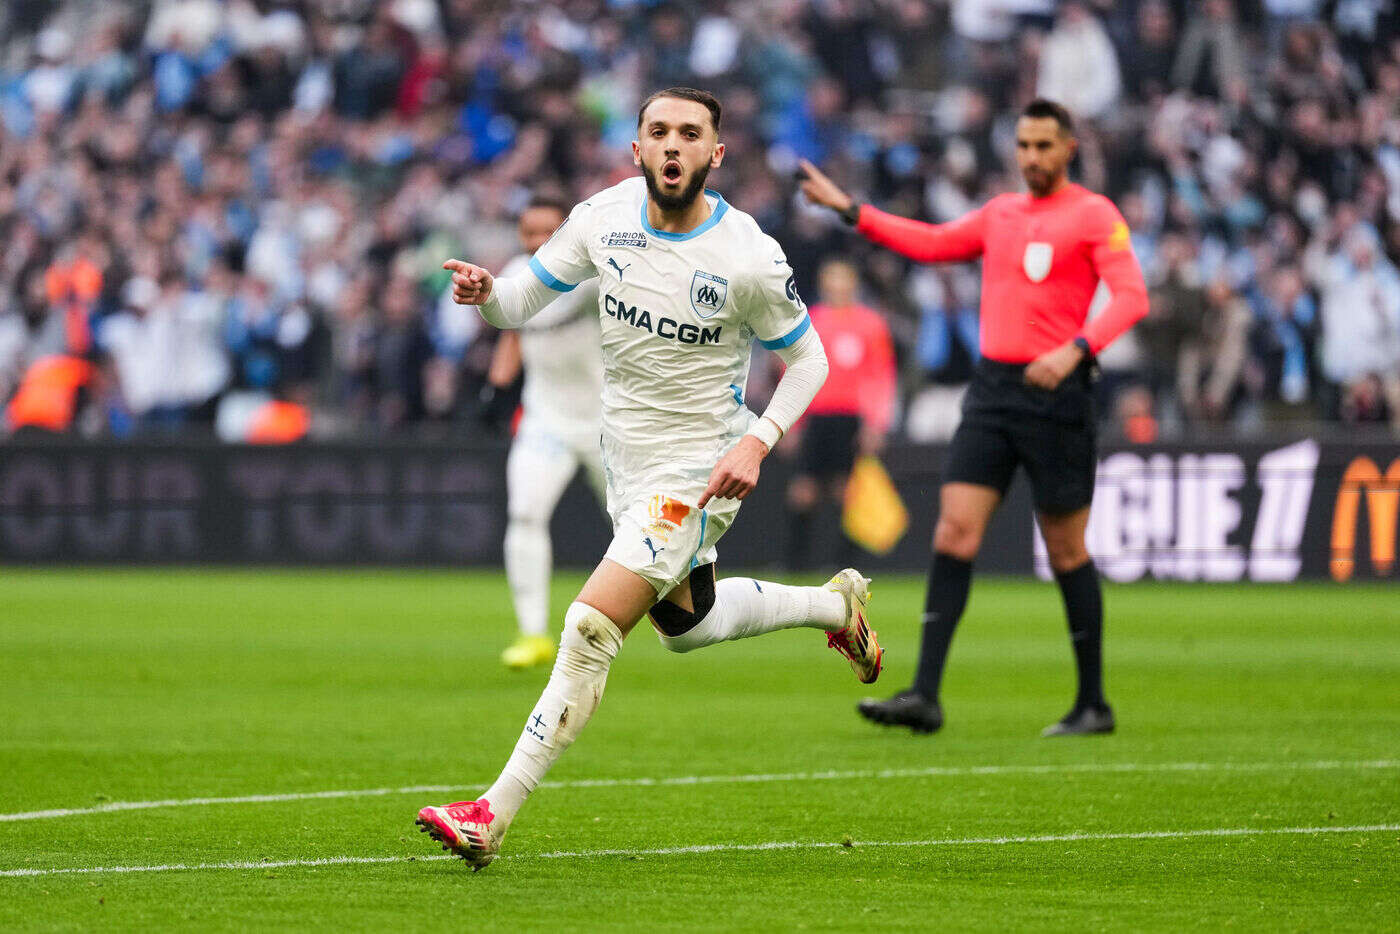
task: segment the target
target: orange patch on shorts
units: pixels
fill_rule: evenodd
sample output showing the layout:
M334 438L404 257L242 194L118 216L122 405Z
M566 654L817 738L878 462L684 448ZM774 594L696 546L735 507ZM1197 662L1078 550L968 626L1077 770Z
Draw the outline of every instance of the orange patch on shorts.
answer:
M690 511L691 507L672 498L663 496L656 496L650 505L649 514L653 517L680 526Z

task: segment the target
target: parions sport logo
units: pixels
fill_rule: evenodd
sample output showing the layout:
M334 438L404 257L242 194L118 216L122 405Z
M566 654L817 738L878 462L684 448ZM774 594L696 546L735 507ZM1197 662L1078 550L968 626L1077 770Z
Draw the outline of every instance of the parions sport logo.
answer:
M703 328L690 323L680 323L668 317L654 316L648 311L604 293L604 313L620 322L651 333L660 338L686 344L706 345L719 343L723 326L707 327Z
M645 249L648 245L647 235L641 231L614 231L604 235L601 239L604 247L627 247Z
M1363 498L1366 506L1365 516L1369 532L1370 563L1376 577L1388 576L1394 569L1396 560L1397 525L1400 521L1400 458L1391 461L1384 474L1375 460L1367 456L1358 456L1350 462L1342 477L1334 507L1332 520L1330 574L1335 581L1343 582L1351 579L1356 569L1356 551Z

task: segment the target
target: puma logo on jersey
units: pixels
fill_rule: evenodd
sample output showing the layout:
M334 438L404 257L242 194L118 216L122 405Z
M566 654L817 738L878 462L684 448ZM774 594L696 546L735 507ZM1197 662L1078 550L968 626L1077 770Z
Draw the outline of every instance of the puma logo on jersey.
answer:
M605 314L621 322L653 334L663 339L677 341L684 344L719 344L723 325L702 328L690 323L680 323L668 317L658 317L654 320L651 313L604 293Z
M629 263L625 266L619 266L616 260L612 257L608 257L607 263L616 270L619 280L623 279L623 273L626 268L630 268L631 263Z

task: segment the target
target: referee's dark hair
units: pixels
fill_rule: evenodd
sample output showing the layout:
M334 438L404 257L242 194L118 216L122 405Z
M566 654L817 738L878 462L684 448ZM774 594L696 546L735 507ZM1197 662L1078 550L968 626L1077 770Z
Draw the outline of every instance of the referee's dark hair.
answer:
M1063 134L1070 135L1074 134L1073 120L1069 112L1063 105L1045 98L1036 98L1026 105L1020 116L1036 119L1043 119L1048 118L1056 120Z
M639 109L637 124L641 128L644 115L648 106L655 101L662 98L675 98L700 103L709 110L716 133L719 131L721 119L721 106L717 98L712 94L703 90L687 87L673 87L655 92L646 98Z

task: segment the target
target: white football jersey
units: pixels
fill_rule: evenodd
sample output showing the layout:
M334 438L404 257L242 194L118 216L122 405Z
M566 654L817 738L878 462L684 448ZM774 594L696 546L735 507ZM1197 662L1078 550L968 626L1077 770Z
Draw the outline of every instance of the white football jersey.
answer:
M567 293L596 276L605 378L602 391L604 452L610 470L631 474L672 473L681 464L688 479L702 478L756 418L742 403L754 337L771 350L791 345L811 326L806 307L796 293L792 271L776 241L762 232L751 216L729 206L716 191L704 192L712 212L707 220L687 234L656 231L647 223L645 180L634 176L576 206L566 221L528 263L537 277L552 289Z
M595 283L589 282L559 296L518 330L524 377L522 400L526 418L548 427L552 433L569 440L582 440L595 449L599 438L603 374ZM504 278L528 273L530 256L520 255L511 260L500 273Z

